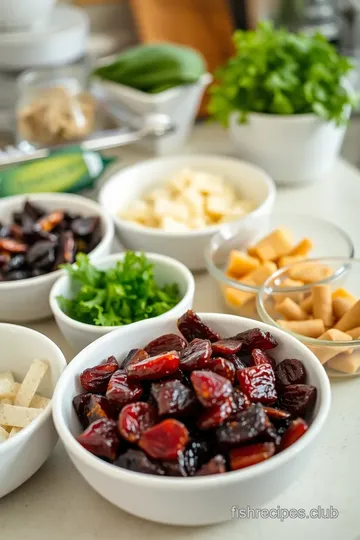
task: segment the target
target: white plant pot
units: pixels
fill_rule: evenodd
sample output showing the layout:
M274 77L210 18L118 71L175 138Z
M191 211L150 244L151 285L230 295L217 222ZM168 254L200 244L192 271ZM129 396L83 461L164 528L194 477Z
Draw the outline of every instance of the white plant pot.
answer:
M177 87L157 94L150 94L119 84L98 79L94 80L94 89L95 93L110 102L111 112L116 115L116 106L124 105L140 116L153 113L161 113L170 116L176 128L175 132L160 138L139 141L138 145L144 147L157 155L166 155L178 149L184 143L192 128L199 105L205 90L212 80L211 74L205 73L196 83Z
M237 149L237 156L252 162L267 171L277 184L296 184L313 182L328 174L339 154L347 126L338 127L332 122L327 122L312 114L282 116L256 113L249 114L247 124L239 124L238 119L238 114L234 113L230 118L230 136ZM350 106L347 114L350 116Z

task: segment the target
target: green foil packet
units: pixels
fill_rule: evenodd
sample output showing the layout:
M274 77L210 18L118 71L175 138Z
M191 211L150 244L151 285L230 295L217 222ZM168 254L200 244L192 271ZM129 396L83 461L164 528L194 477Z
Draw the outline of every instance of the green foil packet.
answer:
M104 171L106 167L115 161L115 158L106 158L98 152L89 151L85 153L76 147L72 149L64 151L54 151L49 157L42 159L28 162L21 165L13 166L0 170L0 197L23 194L50 192L62 192L73 193L92 188L97 180Z

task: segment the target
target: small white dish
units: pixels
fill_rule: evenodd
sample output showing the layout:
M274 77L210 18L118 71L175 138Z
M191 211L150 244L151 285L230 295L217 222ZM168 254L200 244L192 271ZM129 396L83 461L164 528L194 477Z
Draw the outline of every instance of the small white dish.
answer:
M58 439L53 423L52 414L52 406L51 401L41 414L25 428L11 438L0 444L0 498L11 492L25 482L42 466L53 450ZM66 361L61 351L49 338L38 332L21 326L0 323L0 338L2 354L0 356L0 372L11 371L17 382L22 382L33 360L38 359L46 361L50 366L37 392L45 397L51 398L56 384L62 372L66 366Z
M169 116L176 129L174 133L158 138L141 140L138 144L157 155L165 155L178 150L187 138L194 123L197 111L206 88L212 81L211 73L204 73L196 83L180 86L155 94L151 94L120 84L94 77L93 90L100 98L110 103L112 111L116 117L116 106L125 106L134 113L140 116L156 113L164 114ZM96 67L112 62L117 56L112 56L101 60L97 63Z
M289 448L266 461L241 470L213 476L188 478L162 477L133 472L115 466L99 459L83 448L75 439L81 429L72 404L73 397L81 392L79 376L85 368L92 367L108 356L113 355L122 360L130 349L143 347L151 340L166 333L177 333L176 317L152 320L139 331L135 325L113 332L90 345L74 358L60 379L53 400L53 413L56 429L72 461L85 480L102 496L116 506L136 516L149 520L167 524L188 526L211 524L231 520L233 506L260 508L287 488L309 465L309 459L318 442L319 436L329 412L331 393L328 377L313 353L296 339L283 331L265 324L231 315L217 314L200 314L201 318L223 336L230 336L255 326L272 333L280 344L271 353L278 362L286 358L300 358L307 372L308 382L317 387L317 399L311 424L304 436Z
M48 22L44 27L36 28L31 31L18 30L9 32L0 32L0 69L17 72L28 68L53 67L69 64L82 58L86 53L89 29L89 18L85 10L71 5L57 5L49 15ZM34 0L24 0L29 8L32 9ZM16 0L7 0L11 2Z
M0 321L13 322L26 322L39 320L49 317L51 313L49 302L49 294L52 286L62 274L62 270L57 270L44 275L16 281L6 281L0 282ZM0 222L6 224L11 222L13 212L22 208L24 203L27 199L42 206L50 211L60 209L78 213L84 216L101 216L102 239L89 256L94 260L100 257L108 255L111 251L114 235L114 227L111 217L96 203L79 195L56 193L46 193L42 194L32 194L7 197L0 200Z
M158 229L146 227L120 218L119 213L127 209L134 200L138 199L155 187L166 184L175 173L187 168L193 169L219 175L223 177L236 188L244 199L248 199L256 204L256 209L243 219L258 217L257 223L261 228L262 222L271 213L275 199L276 189L272 180L265 171L249 163L223 156L201 155L193 155L189 154L148 160L121 170L112 175L102 188L99 194L99 202L114 219L116 230L122 243L127 248L135 250L145 250L170 256L180 261L192 270L200 270L205 268L204 252L214 234L218 232L222 226L218 225L182 233L170 233Z
M177 261L171 258L151 253L145 253L147 258L154 266L154 273L156 281L161 285L173 283L178 283L181 299L177 305L169 311L153 319L149 319L133 323L122 327L114 326L97 326L83 323L75 320L68 316L60 308L56 297L60 296L71 297L71 281L69 277L65 275L58 280L53 286L50 293L50 305L56 321L63 335L70 345L78 352L94 341L108 333L116 330L120 333L126 334L130 328L134 328L140 332L155 320L159 321L170 318L174 316L179 316L184 312L192 307L195 289L195 284L194 279L190 271L183 265ZM96 266L100 269L106 269L114 266L116 262L124 258L125 253L119 253L104 257L96 261Z
M5 31L10 32L19 30L30 31L37 28L42 28L47 22L57 0L0 0L0 31Z

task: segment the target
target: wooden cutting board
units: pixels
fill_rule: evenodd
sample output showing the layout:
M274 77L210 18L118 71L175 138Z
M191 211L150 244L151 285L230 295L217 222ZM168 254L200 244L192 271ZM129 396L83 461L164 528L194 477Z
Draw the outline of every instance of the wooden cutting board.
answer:
M168 41L193 47L203 54L208 66L208 71L213 72L220 65L224 63L234 52L231 36L234 29L228 4L226 0L129 0L141 42L147 43L161 41ZM201 116L206 116L206 102L204 100L199 112Z

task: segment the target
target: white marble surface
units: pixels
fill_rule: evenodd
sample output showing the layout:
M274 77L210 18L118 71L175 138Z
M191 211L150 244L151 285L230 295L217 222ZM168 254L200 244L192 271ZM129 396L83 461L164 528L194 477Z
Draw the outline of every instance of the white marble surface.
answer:
M276 538L280 540L327 539L360 540L358 500L358 487L360 483L360 470L357 463L360 452L360 409L358 405L358 394L360 390L360 378L348 381L332 383L333 399L330 416L321 442L313 458L296 483L275 500L268 504L266 508L302 508L307 509L332 506L338 509L340 514L336 520L287 519L283 523L275 519L244 521L239 520L215 526L196 528L176 528L143 521L127 514L109 504L91 489L73 467L60 442L51 457L38 473L24 485L0 501L0 538L5 540L62 540L66 538L80 540L112 540L116 538L136 540L202 540L222 538L229 540L267 540ZM343 227L353 238L357 251L360 250L359 218L360 208L360 172L340 160L331 176L315 186L279 190L277 207L325 217ZM225 133L214 126L198 126L186 151L210 153L231 153ZM223 311L223 306L216 294L212 279L205 274L197 274L196 279L196 291L195 308L200 311ZM47 321L32 326L53 339L63 350L69 361L72 357L72 351L64 342L53 322ZM138 160L145 156L134 150L124 149L118 152L124 163Z

